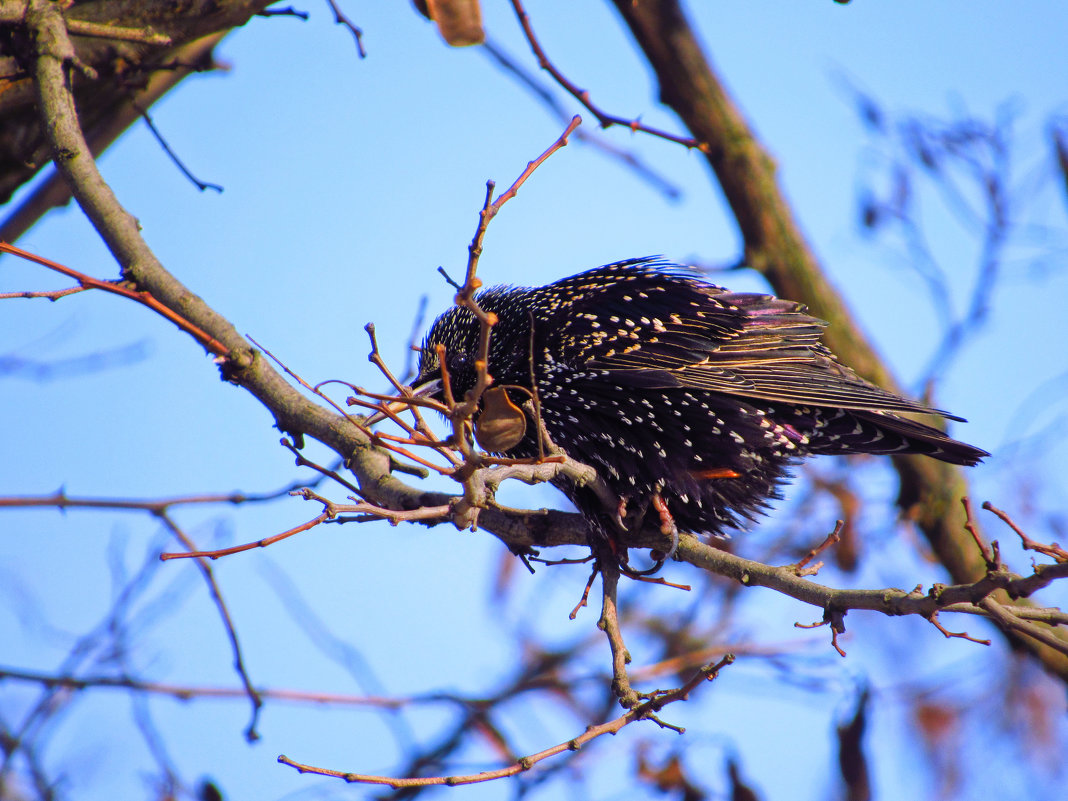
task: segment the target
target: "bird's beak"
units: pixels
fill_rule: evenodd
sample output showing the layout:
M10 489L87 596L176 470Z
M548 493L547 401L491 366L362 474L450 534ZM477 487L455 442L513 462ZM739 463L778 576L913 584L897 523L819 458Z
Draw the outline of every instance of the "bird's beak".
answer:
M442 389L442 378L433 378L412 386L412 396L418 398L432 396ZM365 426L375 425L389 416L384 412L380 411L372 414L364 422ZM387 404L387 408L394 413L399 413L410 407L405 401L395 401Z

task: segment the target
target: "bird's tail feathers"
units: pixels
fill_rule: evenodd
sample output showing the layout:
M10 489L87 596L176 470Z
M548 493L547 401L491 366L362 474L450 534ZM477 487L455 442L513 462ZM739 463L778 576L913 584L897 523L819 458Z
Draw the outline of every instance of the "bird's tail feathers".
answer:
M888 412L856 410L838 418L822 430L819 438L813 441L810 452L825 454L867 453L884 455L903 454L922 454L954 465L973 466L990 454L984 450L954 439L938 428Z

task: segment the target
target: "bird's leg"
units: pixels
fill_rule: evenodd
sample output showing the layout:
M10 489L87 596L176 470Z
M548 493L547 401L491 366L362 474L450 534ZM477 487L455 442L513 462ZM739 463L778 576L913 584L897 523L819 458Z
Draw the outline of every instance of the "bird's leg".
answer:
M671 559L675 553L679 543L679 533L678 528L663 497L658 493L654 493L652 497L652 502L660 517L661 525L660 529L663 534L671 537L671 547L661 561L666 561Z

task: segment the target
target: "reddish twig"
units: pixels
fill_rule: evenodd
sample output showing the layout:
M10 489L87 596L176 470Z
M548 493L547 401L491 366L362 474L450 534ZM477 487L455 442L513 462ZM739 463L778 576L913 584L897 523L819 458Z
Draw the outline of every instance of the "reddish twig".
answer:
M448 412L436 401L425 399L412 399L412 389L397 379L382 358L377 341L374 323L369 323L365 326L372 348L368 358L402 397L397 402L404 403L416 421L414 431L393 415L389 409L382 407L384 413L411 433L419 432L430 441L434 439L430 428L420 412L420 406L424 405L439 411ZM438 453L444 457L455 467L459 462L450 449L445 447L435 447Z
M464 283L457 291L454 303L471 311L480 324L479 350L475 360L476 374L476 385L469 390L462 402L457 403L453 395L446 365L444 348L439 345L437 355L441 369L446 402L450 409L449 417L453 425L456 444L464 458L464 463L453 476L463 484L482 463L481 458L469 446L465 428L477 412L482 394L493 382L487 371L491 330L496 323L496 315L483 311L475 299L475 294L482 284L476 273L489 223L506 203L517 194L520 188L539 166L558 150L567 145L569 136L581 123L581 117L575 115L561 135L540 155L530 162L509 188L494 200L492 195L496 185L492 180L487 181L485 197L474 236L468 248L469 254Z
M574 620L577 616L579 611L588 605L588 597L594 582L599 573L599 567L595 564L581 596L580 600L569 614L569 619Z
M943 627L938 620L938 613L936 612L927 618L930 623L947 638L957 638L964 639L979 644L990 646L992 641L985 639L980 639L973 637L966 632L952 632ZM979 603L984 604L987 599Z
M487 194L475 235L469 247L469 258L464 286L457 293L466 301L470 300L474 293L481 285L476 278L475 274L477 263L482 251L485 234L489 223L506 203L517 194L520 188L539 166L558 150L567 145L569 136L582 122L580 115L574 115L562 134L539 156L530 162L521 174L506 191L490 202L495 184L492 180L487 182ZM482 310L471 309L477 314Z
M71 294L79 293L91 288L86 286L79 286L60 290L42 291L21 291L0 293L0 299L19 299L42 298L54 301Z
M1026 550L1032 550L1043 554L1053 559L1058 563L1068 563L1068 552L1056 543L1052 543L1048 545L1032 540L1015 523L1008 514L995 507L988 501L982 504L982 508L993 513L1009 526L1020 537L1022 546Z
M266 547L294 535L311 529L335 516L332 507L328 509L311 520L288 530L256 541L220 549L201 551L191 547L189 551L184 553L175 553L167 552L160 554L160 561L191 558L216 560L221 557L258 548Z
M997 569L998 565L998 561L995 557L993 552L986 546L980 533L976 522L974 518L971 503L969 498L965 496L960 499L965 513L965 519L964 528L972 537L988 569Z
M622 574L635 581L663 586L688 592L692 590L692 586L687 584L682 584L669 581L661 577L646 575L644 571L640 571L623 570ZM659 569L662 564L655 565L655 569Z
M355 427L369 437L376 438L376 433L370 430L358 419L349 414L335 401L321 391L320 387L330 383L341 383L352 388L350 384L334 380L323 382L313 386L283 363L272 353L250 336L250 341L281 368L288 375L301 386L324 400ZM413 460L446 475L449 471L420 458L396 446L390 445L379 438L374 443L384 449ZM348 405L358 405L360 401L356 401ZM316 467L311 462L306 465ZM359 490L353 490L360 494Z
M75 279L84 289L95 288L127 298L148 307L194 337L207 349L218 356L224 356L229 352L226 347L201 329L157 300L151 293L131 288L127 282L107 281L95 278L45 258L36 255L5 242L0 242L0 252L10 253Z
M469 310L480 323L480 340L475 362L476 382L459 401L454 395L444 347L437 344L435 354L440 369L445 403L453 430L453 436L450 444L458 450L463 462L452 471L452 477L464 486L466 508L457 507L456 512L466 515L472 526L477 524L477 513L480 506L476 487L469 482L473 474L486 464L482 455L472 448L469 435L472 426L471 422L479 410L482 393L492 385L493 379L487 371L491 330L496 321L496 315L483 311L474 296L482 284L476 273L488 225L505 203L516 195L519 189L538 167L554 153L568 143L568 138L581 122L581 117L575 116L562 134L539 156L530 162L509 188L494 200L495 181L487 181L485 198L476 230L468 249L469 256L463 285L458 285L446 276L450 283L458 289L453 303Z
M636 152L619 147L597 132L588 132L581 129L575 132L578 140L599 150L611 158L616 159L668 199L677 201L683 194L681 189L642 160ZM551 111L561 123L571 117L562 102L547 88L544 82L509 55L500 44L487 37L479 51L487 55L508 74L514 77Z
M377 520L386 520L392 525L396 525L401 522L407 522L437 520L443 520L449 518L453 511L453 507L448 504L437 506L424 506L417 509L407 510L394 510L368 503L351 504L335 504L338 514L347 514L364 515Z
M820 562L810 568L805 567L808 563L830 547L841 541L841 532L845 524L843 520L837 520L833 530L820 545L810 551L800 560L792 565L788 566L797 576L807 576L816 575L824 563Z
M843 658L847 656L846 652L838 645L838 635L845 633L844 618L846 610L839 610L828 607L824 609L824 616L822 620L809 624L794 623L794 628L805 629L813 629L828 625L832 634L832 639L831 644L835 651Z
M528 14L520 0L512 0L512 4L525 36L541 68L547 71L559 85L574 97L595 116L602 129L617 125L628 128L633 132L641 132L679 144L689 148L695 148L707 153L709 149L708 145L693 138L681 136L644 125L636 119L630 120L609 114L598 107L591 101L589 91L580 89L558 70L548 58L533 30Z

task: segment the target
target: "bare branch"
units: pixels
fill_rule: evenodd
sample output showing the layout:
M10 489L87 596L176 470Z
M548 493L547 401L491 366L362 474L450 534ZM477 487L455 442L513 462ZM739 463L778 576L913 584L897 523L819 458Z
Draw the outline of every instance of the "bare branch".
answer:
M999 603L991 597L987 597L978 603L1003 629L1018 632L1040 641L1062 653L1068 655L1068 640L1062 637L1058 637L1056 633L1014 614L1012 609Z
M908 614L918 615L935 623L933 619L940 610L960 611L955 605L964 604L980 608L983 600L1000 590L1015 598L1026 598L1056 580L1068 578L1068 564L1038 565L1030 575L1020 576L1002 567L990 571L982 578L972 583L955 585L933 585L926 594L919 587L909 593L898 589L868 590L834 589L798 576L791 567L774 567L713 548L701 542L691 535L682 535L678 555L682 560L735 580L746 586L764 586L824 610L824 620L815 626L830 623L835 636L844 629L844 614L850 610L869 610L892 616ZM1067 637L1054 648L1060 652L1068 645ZM1029 634L1034 634L1016 625L1013 630ZM994 618L994 613L987 609L987 613Z
M1027 550L1031 550L1042 553L1060 563L1068 562L1068 552L1056 543L1046 545L1034 541L1025 534L1006 513L995 507L988 501L983 503L982 508L991 512L1012 528L1015 533L1020 537L1022 547Z
M630 723L647 718L656 720L655 714L668 704L687 699L690 692L703 682L714 680L721 669L734 661L733 655L728 655L718 663L704 667L682 686L674 690L663 692L632 708L618 718L603 724L588 727L584 733L574 738L534 754L520 758L513 764L496 770L464 775L406 778L389 777L340 771L299 763L284 755L278 756L278 762L294 768L301 773L308 773L342 779L349 783L377 784L398 788L432 786L453 786L485 782L517 775L529 770L535 765L553 756L570 751L577 751L590 741L605 734L614 734Z
M244 735L249 743L260 739L256 727L263 702L253 685L246 669L236 630L210 565L205 558L196 558L196 564L208 586L209 592L221 618L229 640L233 656L233 666L240 679L252 706L251 718ZM190 551L195 551L195 545L165 511L156 515L169 531Z
M342 25L347 28L353 35L359 58L366 59L367 55L362 39L363 33L362 29L355 25L341 10L336 0L326 0L335 17L335 24Z
M162 304L148 292L133 290L122 282L100 280L45 258L36 255L5 242L0 242L0 251L12 254L78 280L83 289L95 288L131 299L151 309L190 334L209 350L219 355L225 354L225 347L211 336L183 317ZM74 290L67 290L62 294L69 294Z
M73 690L114 689L164 696L181 701L204 699L230 700L247 698L248 692L244 687L227 687L180 685L140 680L127 676L95 676L75 677L0 666L0 679L30 682L51 688L56 687ZM319 706L323 705L360 706L393 709L420 703L439 703L448 699L440 695L404 698L352 695L257 687L256 692L261 699Z
M633 132L641 132L679 144L707 152L708 145L693 138L683 137L645 125L638 120L629 120L606 113L593 103L587 90L580 89L550 62L535 34L528 15L520 0L512 0L513 8L531 48L538 60L540 67L548 72L558 84L574 97L594 115L602 128L618 125L629 128Z
M156 126L147 109L139 105L135 100L131 100L132 105L139 113L152 134L167 155L182 174L202 192L208 189L212 189L219 193L223 193L223 187L217 184L202 181L195 176L180 159Z
M198 559L217 559L221 557L258 548L263 548L294 535L311 529L326 521L334 518L336 514L332 504L328 502L329 508L311 520L281 533L266 537L257 541L230 547L205 551L197 549L190 542L188 552L182 553L161 553L159 559L163 561L191 558Z
M604 631L608 640L612 656L612 689L620 704L627 709L633 708L639 701L638 694L632 689L626 667L631 662L631 657L624 643L620 627L617 604L617 594L619 574L618 560L611 556L607 558L598 558L596 572L600 572L603 589L603 600L602 613L597 626Z
M623 164L668 199L677 201L682 195L682 190L674 183L651 167L634 151L618 147L606 137L580 128L575 133L577 139ZM556 96L533 74L507 53L501 45L487 37L479 51L486 54L508 74L514 77L551 111L560 122L566 121L570 116Z

